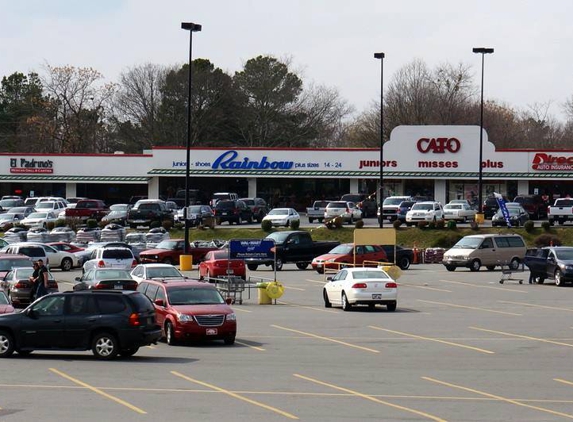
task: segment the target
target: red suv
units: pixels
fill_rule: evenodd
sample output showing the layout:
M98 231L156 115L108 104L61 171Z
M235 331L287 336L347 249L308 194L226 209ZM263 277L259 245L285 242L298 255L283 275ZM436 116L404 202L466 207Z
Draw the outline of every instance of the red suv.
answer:
M169 345L173 345L182 340L223 340L225 344L230 345L234 343L236 335L236 316L230 306L231 299L225 300L217 289L212 284L195 281L166 281L144 280L139 283L137 290L146 295L154 304L156 312L157 323L162 327L163 336Z

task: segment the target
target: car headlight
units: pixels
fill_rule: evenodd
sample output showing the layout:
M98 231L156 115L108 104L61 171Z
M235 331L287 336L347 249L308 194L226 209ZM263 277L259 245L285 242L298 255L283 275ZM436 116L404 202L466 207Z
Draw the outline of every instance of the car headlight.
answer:
M236 321L236 315L235 313L231 313L226 315L226 320L229 321Z
M178 321L181 322L193 322L193 316L185 314L178 314Z

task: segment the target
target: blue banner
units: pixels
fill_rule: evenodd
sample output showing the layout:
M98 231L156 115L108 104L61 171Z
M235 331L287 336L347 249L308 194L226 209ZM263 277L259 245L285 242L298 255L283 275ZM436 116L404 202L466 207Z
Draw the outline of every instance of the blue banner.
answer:
M510 228L512 227L510 217L506 204L505 200L504 200L502 195L494 192L494 195L501 211L504 218L506 222L508 227Z
M231 259L267 259L274 260L274 248L275 244L273 240L255 239L246 239L242 240L231 240L229 245L230 249L230 255Z

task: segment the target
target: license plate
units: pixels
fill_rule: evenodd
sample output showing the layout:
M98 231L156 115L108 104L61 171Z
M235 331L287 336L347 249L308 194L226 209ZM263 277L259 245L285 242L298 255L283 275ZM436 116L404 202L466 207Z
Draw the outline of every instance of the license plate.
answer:
M316 267L317 265L317 268L322 268L323 264L321 263L317 263Z
M230 269L229 269L225 272L228 274L234 274L234 270Z
M217 335L218 331L216 328L210 328L206 329L206 335Z
M372 294L372 299L376 300L377 299L381 299L382 297L382 295L380 294Z
M123 290L123 286L121 285L114 285L114 289L117 290Z

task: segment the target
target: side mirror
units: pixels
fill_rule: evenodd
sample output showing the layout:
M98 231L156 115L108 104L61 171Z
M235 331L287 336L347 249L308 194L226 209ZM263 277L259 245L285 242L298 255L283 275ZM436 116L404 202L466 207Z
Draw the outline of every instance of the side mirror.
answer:
M35 319L38 317L33 309L34 308L28 307L24 312L26 316L30 318Z
M330 275L328 278L327 276L327 281L332 281L333 279L332 275L331 277Z
M156 299L154 302L155 305L163 307L165 306L165 303L163 299Z
M80 282L81 278L82 277L75 277L75 279L73 279L77 282Z

